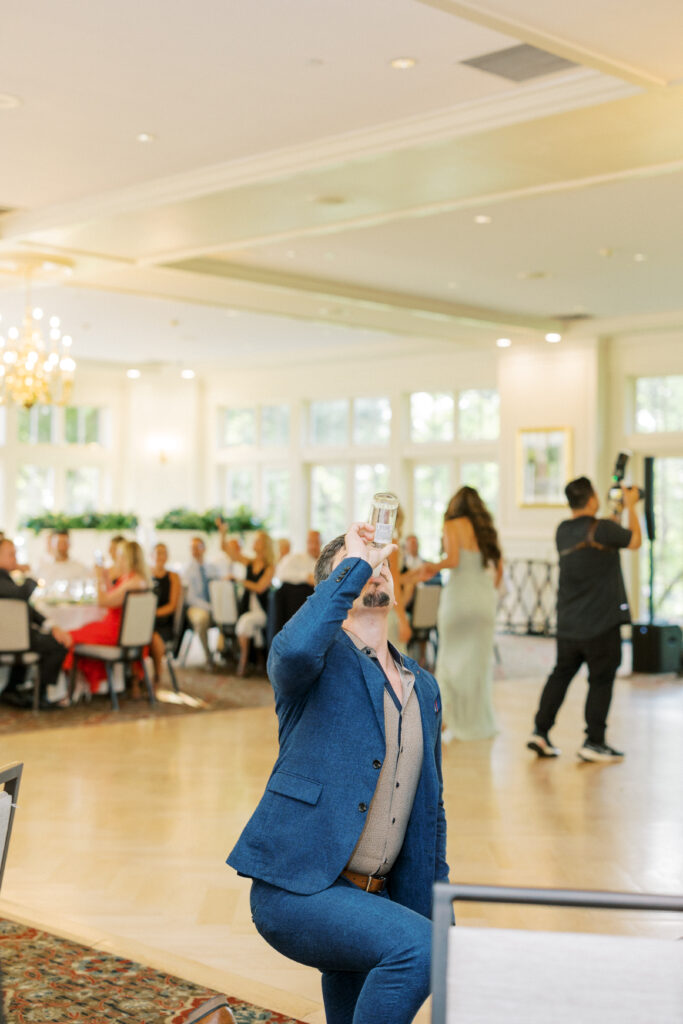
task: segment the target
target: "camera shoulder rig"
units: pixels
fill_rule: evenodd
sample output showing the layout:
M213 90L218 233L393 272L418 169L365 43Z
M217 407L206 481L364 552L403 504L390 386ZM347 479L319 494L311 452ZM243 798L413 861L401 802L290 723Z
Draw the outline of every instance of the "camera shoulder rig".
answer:
M606 545L601 544L595 540L595 534L600 520L594 519L589 527L584 540L568 548L563 549L559 551L559 557L562 558L577 551L592 548L598 550L612 550Z

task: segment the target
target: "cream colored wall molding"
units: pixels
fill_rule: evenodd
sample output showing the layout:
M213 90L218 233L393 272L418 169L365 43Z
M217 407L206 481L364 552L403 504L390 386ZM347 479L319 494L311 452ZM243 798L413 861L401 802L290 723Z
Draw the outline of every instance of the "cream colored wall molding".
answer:
M498 95L449 108L319 140L314 143L282 149L223 164L219 164L66 203L32 211L18 212L0 217L0 246L33 233L69 225L82 224L142 208L146 209L257 183L295 176L344 162L363 159L400 149L423 146L463 135L472 135L531 120L629 97L643 90L587 68L538 83L524 85Z

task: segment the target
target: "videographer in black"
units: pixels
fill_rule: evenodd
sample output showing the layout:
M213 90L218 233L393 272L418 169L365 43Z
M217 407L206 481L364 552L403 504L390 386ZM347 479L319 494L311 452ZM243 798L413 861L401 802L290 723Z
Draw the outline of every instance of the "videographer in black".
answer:
M589 479L581 477L570 482L564 490L573 516L559 524L556 535L560 569L557 608L557 649L556 664L544 687L535 719L535 729L526 745L541 757L557 757L561 751L551 743L549 735L570 683L585 661L588 668L588 691L585 708L586 738L577 755L584 761L607 762L622 758L623 753L607 745L605 738L606 724L616 672L621 662L621 625L630 622L629 607L620 564L620 549L636 550L642 545L641 530L635 506L642 494L637 487L622 488L623 504L628 516L628 528L621 527L619 512L613 518L597 519L599 499Z

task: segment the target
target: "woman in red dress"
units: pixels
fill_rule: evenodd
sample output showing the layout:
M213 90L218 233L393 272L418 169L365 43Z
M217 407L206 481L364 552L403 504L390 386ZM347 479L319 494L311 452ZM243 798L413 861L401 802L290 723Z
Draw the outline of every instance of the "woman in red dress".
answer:
M118 642L123 606L128 591L149 589L148 571L142 549L136 541L122 541L117 547L117 584L110 586L107 570L100 566L96 567L98 591L97 605L108 610L102 619L88 624L70 633L70 648L77 644L93 644L114 645ZM94 659L78 658L78 670L85 676L91 692L95 693L106 676L105 663ZM73 663L73 654L71 649L62 665L68 674Z

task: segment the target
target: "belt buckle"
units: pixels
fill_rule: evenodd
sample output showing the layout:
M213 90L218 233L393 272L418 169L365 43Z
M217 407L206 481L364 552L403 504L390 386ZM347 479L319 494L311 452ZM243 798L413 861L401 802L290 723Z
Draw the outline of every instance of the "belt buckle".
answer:
M368 892L370 891L372 882L373 880L373 876L369 875L367 877L367 882L365 887L365 891Z

